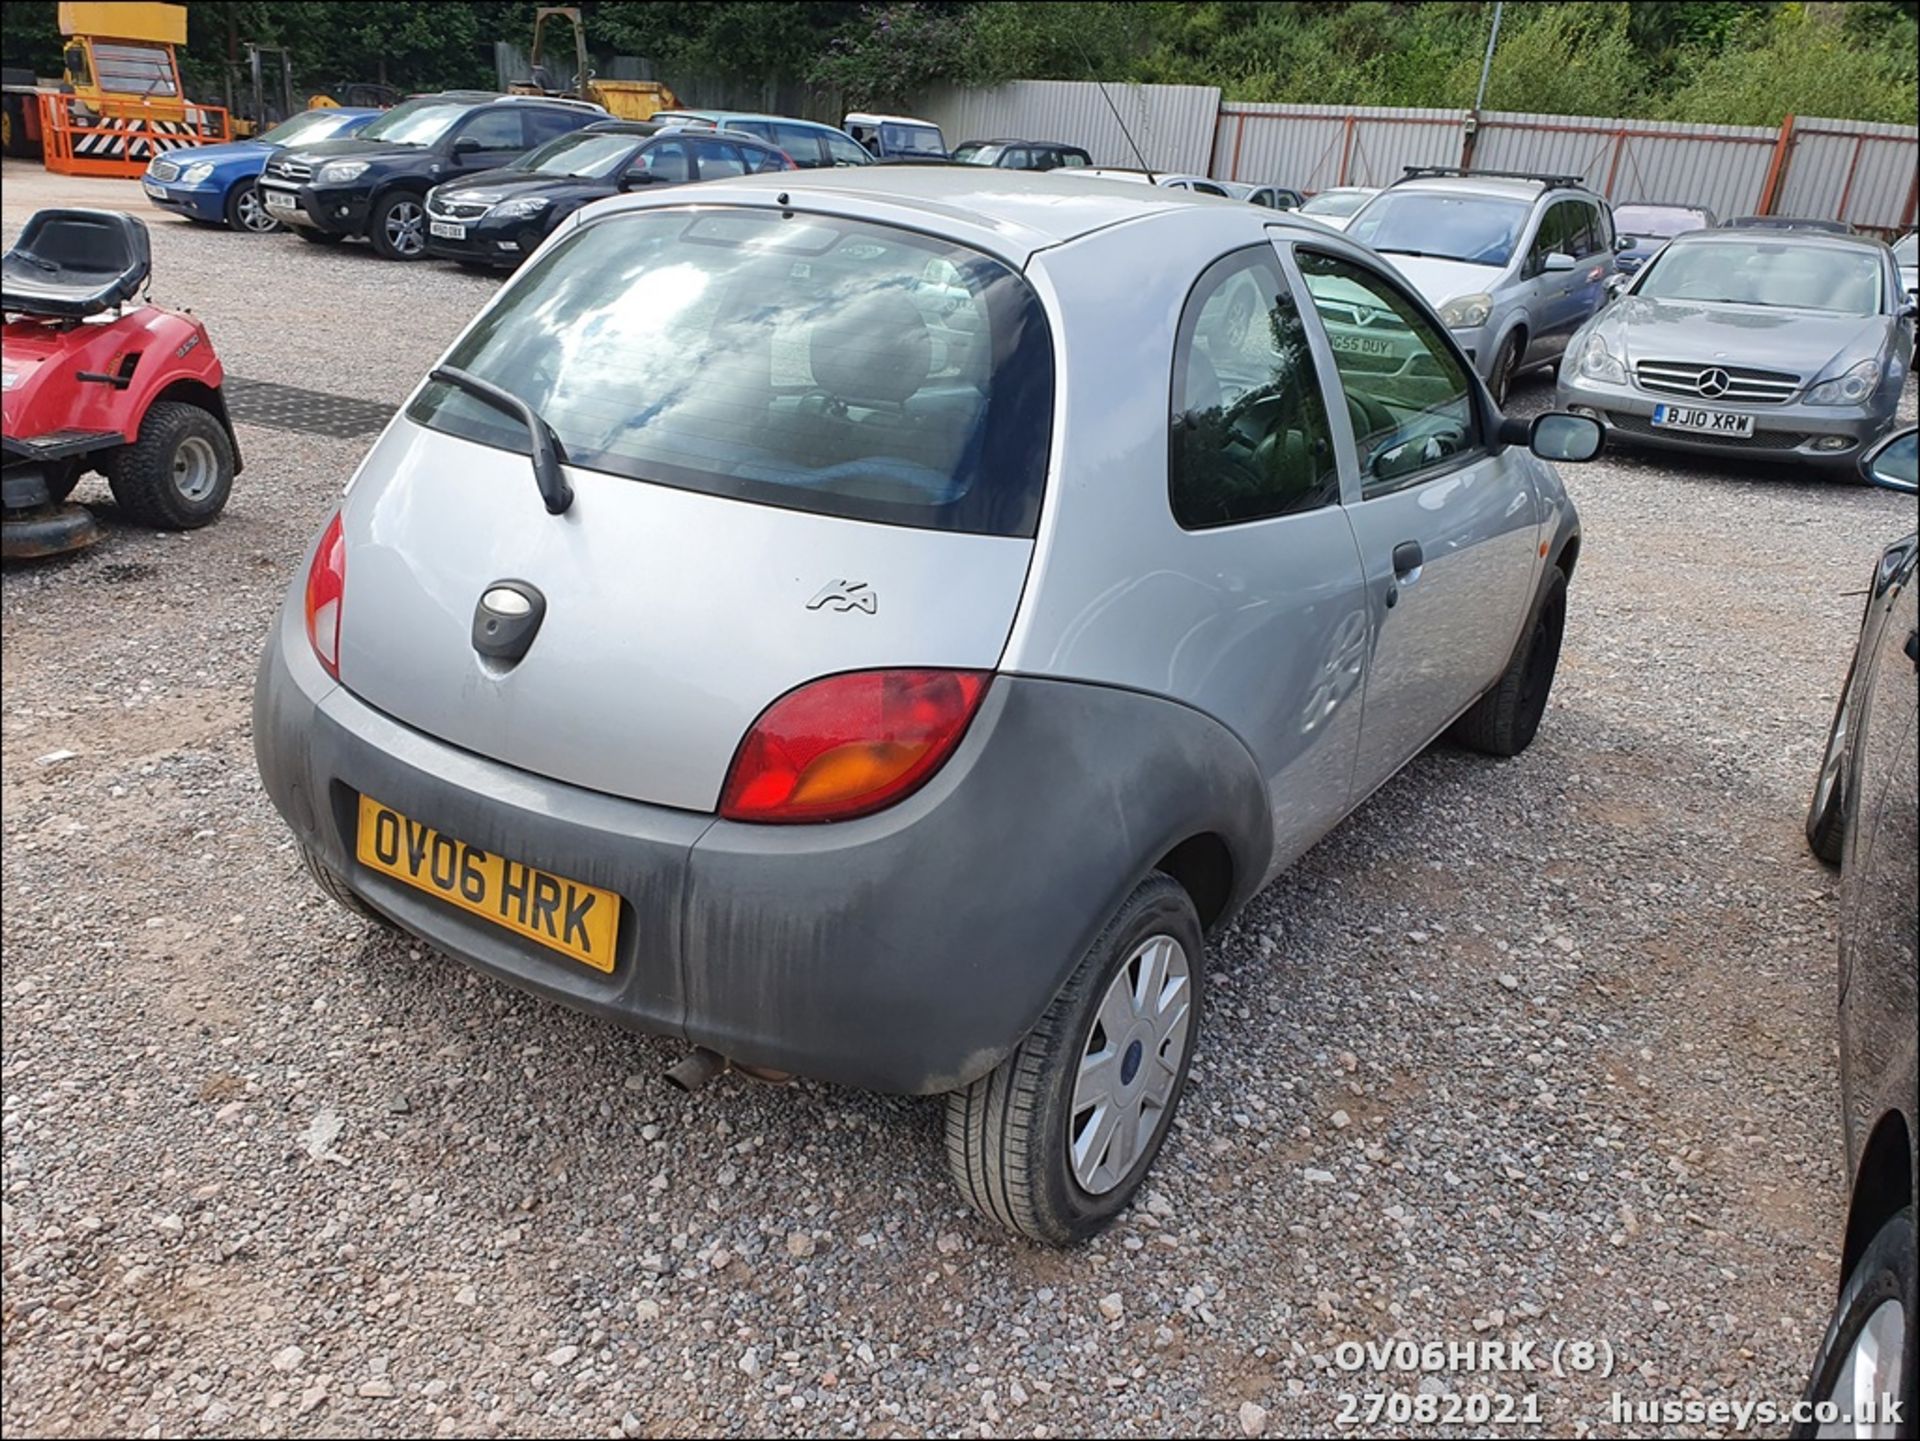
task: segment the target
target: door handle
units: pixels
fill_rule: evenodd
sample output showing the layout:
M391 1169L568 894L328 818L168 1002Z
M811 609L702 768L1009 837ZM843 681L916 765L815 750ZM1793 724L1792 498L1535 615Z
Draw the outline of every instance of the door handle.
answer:
M1418 541L1410 540L1398 544L1394 549L1392 555L1393 568L1397 579L1410 584L1416 578L1424 562L1423 548Z

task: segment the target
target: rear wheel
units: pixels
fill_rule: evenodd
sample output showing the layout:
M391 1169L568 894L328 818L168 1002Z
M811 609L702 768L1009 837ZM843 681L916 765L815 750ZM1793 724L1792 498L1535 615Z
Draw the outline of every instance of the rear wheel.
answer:
M224 206L227 224L230 229L255 234L275 233L283 227L266 209L261 200L256 182L252 179L244 179L229 191Z
M390 194L375 204L370 223L369 237L376 252L386 259L412 261L425 256L426 221L424 206L420 197L409 192L401 191Z
M1806 832L1810 848L1819 860L1836 867L1842 863L1848 726L1856 658L1850 668L1837 705L1806 821Z
M1828 1407L1855 1418L1851 1427L1802 1421L1792 1432L1794 1437L1908 1435L1914 1405L1920 1353L1911 1310L1916 1284L1915 1219L1911 1205L1888 1219L1858 1258L1843 1287L1809 1379L1804 1400L1810 1407ZM1885 1399L1903 1404L1905 1425L1893 1424L1877 1413L1871 1426L1860 1417L1861 1406L1869 1400L1878 1409Z
M160 401L152 405L143 419L136 440L111 454L104 468L115 499L132 520L160 529L183 530L198 528L212 521L223 509L230 494L234 473L233 445L220 421L208 411L187 402Z
M331 246L341 244L347 237L341 234L320 230L306 226L293 226L293 230L302 240L316 245Z
M994 1071L947 1100L946 1137L950 1171L969 1204L986 1216L1043 1244L1066 1245L1089 1237L1109 1223L1133 1197L1166 1136L1186 1082L1203 999L1204 952L1199 919L1187 891L1165 874L1154 874L1134 889L1036 1026Z
M1514 757L1528 748L1536 734L1547 704L1564 633L1567 583L1564 573L1556 567L1549 573L1527 634L1497 685L1456 721L1450 734L1460 745L1495 756Z

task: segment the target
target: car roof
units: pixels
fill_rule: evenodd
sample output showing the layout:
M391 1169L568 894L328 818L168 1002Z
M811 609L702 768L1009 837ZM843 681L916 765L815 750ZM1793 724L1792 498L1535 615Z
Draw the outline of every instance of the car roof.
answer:
M937 123L926 119L887 114L863 112L849 112L845 117L846 121L870 124L897 124L938 128Z
M1670 241L1669 245L1684 242L1690 245L1710 244L1759 238L1771 244L1806 246L1814 248L1876 252L1887 249L1884 243L1875 236L1791 227L1723 225L1684 232Z
M976 139L963 142L962 149L967 145L1019 145L1059 149L1078 150L1085 154L1085 148L1065 142L1045 140L1037 140L1015 137L999 137L991 139Z
M699 109L683 107L675 107L658 112L656 116L681 117L717 123L728 121L766 121L835 131L833 126L803 118L777 114L719 109Z
M1083 170L1034 172L967 166L878 166L822 170L802 170L702 182L696 195L636 194L602 202L593 209L600 214L674 204L726 204L735 196L741 203L766 205L769 195L783 196L782 209L842 215L925 232L988 251L1022 267L1034 253L1119 224L1170 214L1258 215L1265 225L1297 225L1301 233L1321 237L1329 232L1311 220L1293 221L1289 211L1257 212L1241 204L1143 184L1103 181Z
M1490 198L1518 200L1530 204L1544 197L1576 197L1596 201L1601 200L1597 194L1583 187L1545 183L1532 179L1474 175L1456 176L1421 176L1396 182L1389 188L1395 192L1410 191L1475 195Z

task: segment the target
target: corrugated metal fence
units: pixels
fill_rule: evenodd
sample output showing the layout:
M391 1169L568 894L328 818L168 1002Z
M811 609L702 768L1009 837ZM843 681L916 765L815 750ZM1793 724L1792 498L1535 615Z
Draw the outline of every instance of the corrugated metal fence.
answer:
M1213 87L1107 85L1026 81L981 90L941 89L922 99L917 111L940 123L950 143L1006 136L1064 141L1087 147L1098 165L1138 164L1108 104L1120 111L1152 167L1317 190L1336 184L1385 184L1413 164L1446 164L1578 175L1615 202L1704 203L1722 216L1757 213L1845 219L1865 228L1900 231L1914 226L1920 133L1915 127L1811 118L1791 119L1780 127L1746 127L1516 113L1455 110L1223 102Z
M1615 202L1703 204L1722 216L1761 213L1846 220L1865 228L1902 231L1914 226L1920 129L1895 125L1822 119L1791 119L1777 129L1488 111L1473 119L1463 111L1226 103L1221 108L1213 145L1212 174L1219 178L1281 183L1312 191L1336 184L1379 185L1397 178L1406 165L1469 164L1478 169L1576 175Z
M1055 140L1087 148L1096 166L1136 167L1139 163L1126 136L1130 132L1150 168L1174 172L1207 174L1214 125L1221 111L1221 92L1215 87L1122 85L1099 86L1084 82L1020 81L985 89L943 88L925 97L913 112L938 122L950 146L971 139L1011 137ZM1116 109L1125 122L1125 131L1115 117Z

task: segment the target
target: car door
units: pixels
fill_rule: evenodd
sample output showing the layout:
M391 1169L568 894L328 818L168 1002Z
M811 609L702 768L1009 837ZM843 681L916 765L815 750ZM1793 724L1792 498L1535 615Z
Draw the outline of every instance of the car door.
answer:
M1153 584L1179 587L1165 595L1168 614L1190 614L1166 663L1166 689L1221 719L1244 740L1267 780L1274 829L1274 870L1294 859L1346 813L1360 730L1366 619L1360 560L1341 500L1338 454L1301 306L1270 244L1229 253L1200 274L1184 306L1175 341L1167 499L1181 535Z
M1523 263L1523 283L1527 288L1527 310L1531 323L1525 363L1539 363L1560 354L1585 316L1580 309L1581 276L1578 268L1567 270L1548 269L1549 257L1558 254L1571 256L1585 223L1584 207L1577 201L1563 200L1552 203L1542 216Z
M522 107L504 105L476 110L459 123L449 138L449 153L452 165L461 172L475 172L505 165L528 149Z
M1364 717L1355 771L1356 800L1386 780L1487 690L1508 665L1530 597L1538 529L1537 504L1524 451L1493 448L1469 365L1427 310L1385 272L1357 258L1296 243L1292 252L1333 360L1331 395L1336 424L1350 430L1359 483L1345 507L1362 560L1369 621Z
M1584 200L1571 203L1578 206L1583 222L1570 252L1576 259L1575 282L1570 288L1574 303L1570 327L1561 344L1561 350L1580 326L1608 302L1607 283L1617 271L1614 229L1608 207L1598 202Z

